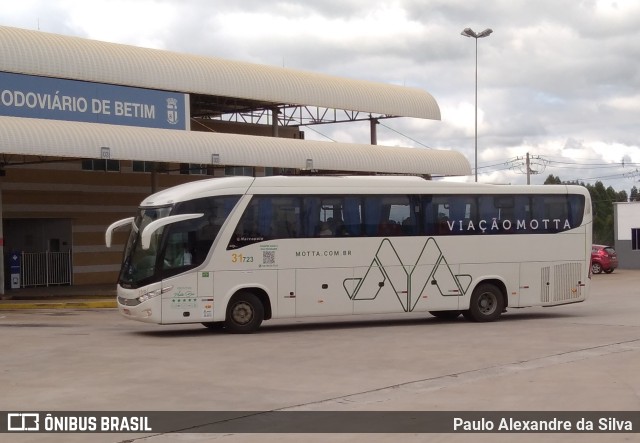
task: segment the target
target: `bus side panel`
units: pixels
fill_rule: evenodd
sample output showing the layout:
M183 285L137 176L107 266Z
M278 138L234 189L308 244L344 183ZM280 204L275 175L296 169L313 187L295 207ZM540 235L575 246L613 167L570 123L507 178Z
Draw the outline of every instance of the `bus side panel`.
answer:
M197 272L198 284L198 299L200 311L199 313L203 322L213 321L213 304L214 300L213 293L213 279L214 273L207 271Z
M224 321L228 304L232 296L238 292L244 290L250 291L255 288L264 291L268 295L272 309L277 306L277 299L276 295L278 280L278 271L274 269L270 270L257 270L217 271L214 276L213 288L214 300L214 321Z
M399 253L403 250L398 248L401 241L393 242L389 239L383 239L380 244L371 264L368 268L359 267L355 269L354 275L357 283L356 290L351 296L354 301L354 313L367 313L404 312L410 311L408 275L409 266L405 267Z
M525 288L519 307L537 305L550 306L582 301L586 298L588 291L587 281L588 277L584 272L584 264L580 261L573 262L529 263L522 263L521 268L522 284Z
M162 288L171 288L162 295L162 323L167 324L200 322L202 316L200 310L200 303L198 297L198 273L194 272L184 274L169 278L162 281Z
M363 267L355 268L354 275L359 277L354 278L355 287L352 296L354 304L354 313L358 314L373 313L387 313L406 312L408 295L407 290L407 276L402 265L388 266L384 267L376 258L368 268Z
M273 307L273 318L288 318L295 317L296 311L296 269L280 269L277 271L278 275L278 297L277 306Z
M458 273L458 266L449 264L441 256L435 264L421 264L415 268L412 275L413 277L411 284L412 304L412 311L424 311L457 310L459 307L459 301L461 294L458 288L456 277Z
M541 295L543 291L548 291L549 273L549 263L537 262L520 263L520 294L518 304L514 305L519 307L538 306L541 302Z
M481 282L489 279L501 281L505 285L508 299L508 306L518 306L520 294L519 273L520 267L520 263L489 263L485 264L464 264L460 266L460 274L469 275L473 276L472 284L466 289L464 295L460 300L460 309L465 310L469 308L472 293L474 288ZM498 270L500 274L496 274Z
M353 278L353 268L320 268L316 269L296 269L296 316L353 315L353 303L345 289L345 282L349 283Z

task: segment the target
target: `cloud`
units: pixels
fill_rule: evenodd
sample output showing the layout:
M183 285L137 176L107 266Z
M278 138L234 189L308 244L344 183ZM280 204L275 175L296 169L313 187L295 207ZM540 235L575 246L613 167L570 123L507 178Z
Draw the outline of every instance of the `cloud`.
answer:
M635 183L626 173L640 161L636 122L640 121L640 74L636 62L640 56L639 2L632 0L540 0L532 3L520 0L412 0L378 1L353 0L299 1L144 0L135 1L25 0L3 6L3 24L123 43L313 71L334 75L418 87L433 94L442 110L442 122L407 119L382 120L388 128L378 125L378 143L459 150L473 163L474 154L475 40L459 35L463 28L495 30L490 37L478 40L478 151L481 181L524 184L526 177L514 168L505 167L512 160L527 153L549 160L543 173L531 180L540 183L550 172L562 179L602 179L617 190L628 189ZM369 142L369 125L364 122L304 128L308 137L360 143Z

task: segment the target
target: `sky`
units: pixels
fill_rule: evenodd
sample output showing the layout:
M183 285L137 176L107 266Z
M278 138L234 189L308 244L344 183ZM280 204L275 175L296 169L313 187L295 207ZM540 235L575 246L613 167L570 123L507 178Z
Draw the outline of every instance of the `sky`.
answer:
M466 27L478 32L490 27L494 33L477 41L478 182L518 185L527 182L523 160L528 152L532 159L531 184L542 184L551 173L564 181L574 180L594 184L598 180L618 191L640 188L640 26L640 0L396 0L303 0L297 1L229 0L0 0L0 24L104 41L304 70L338 76L420 88L432 94L440 105L441 121L401 118L380 120L377 144L422 149L448 149L462 152L474 168L475 138L475 39L460 35ZM370 143L368 121L304 127L306 139L358 143ZM456 180L474 182L474 175Z

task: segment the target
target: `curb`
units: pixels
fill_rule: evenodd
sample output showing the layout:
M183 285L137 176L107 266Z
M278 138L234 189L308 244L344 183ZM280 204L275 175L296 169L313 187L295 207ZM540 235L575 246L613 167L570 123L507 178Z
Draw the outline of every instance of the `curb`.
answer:
M116 301L111 299L107 300L58 300L44 301L40 300L36 301L4 301L0 303L0 311L15 310L38 309L105 309L117 308L117 304Z

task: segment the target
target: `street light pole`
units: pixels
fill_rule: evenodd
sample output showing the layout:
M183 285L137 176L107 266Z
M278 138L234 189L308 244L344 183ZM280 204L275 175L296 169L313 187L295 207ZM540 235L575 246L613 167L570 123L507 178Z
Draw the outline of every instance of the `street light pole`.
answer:
M462 36L470 37L475 39L475 182L479 181L478 180L478 164L477 127L478 123L477 110L478 107L477 102L477 97L478 95L477 90L478 80L477 82L478 52L478 39L481 38L488 37L493 31L492 29L488 28L483 31L479 33L474 32L471 28L465 28L461 33Z

